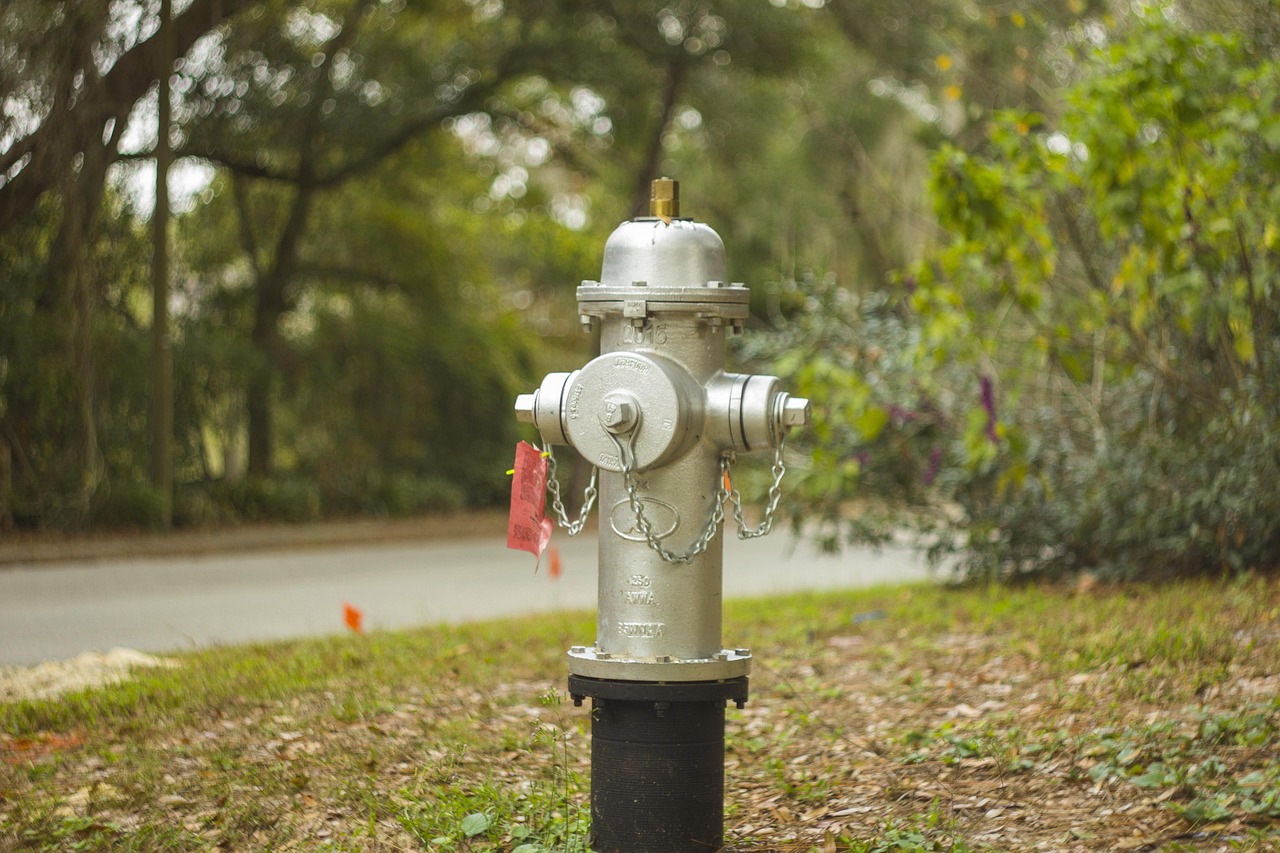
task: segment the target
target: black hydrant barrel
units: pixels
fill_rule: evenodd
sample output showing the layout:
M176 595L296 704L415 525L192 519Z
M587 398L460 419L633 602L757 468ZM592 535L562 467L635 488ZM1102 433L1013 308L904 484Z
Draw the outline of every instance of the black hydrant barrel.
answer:
M745 702L748 690L748 679L680 684L610 682L571 676L569 687L574 697L592 696L592 747L591 848L599 853L703 853L720 849L723 841L724 742L726 701Z

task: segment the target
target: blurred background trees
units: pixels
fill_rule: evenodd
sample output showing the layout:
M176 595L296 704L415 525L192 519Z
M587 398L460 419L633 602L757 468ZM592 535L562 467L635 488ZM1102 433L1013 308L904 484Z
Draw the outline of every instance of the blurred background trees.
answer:
M513 3L500 0L192 0L174 3L171 62L158 35L159 0L12 0L0 13L0 525L22 528L161 525L184 524L366 513L399 514L500 503L515 425L510 401L546 371L580 365L591 342L577 330L574 285L597 274L604 238L616 223L640 210L654 176L681 178L687 211L725 237L733 277L753 286L754 331L737 342L739 358L781 373L816 401L817 424L793 442L795 507L831 546L914 530L937 552L963 551L969 572L1245 570L1277 553L1276 426L1276 60L1280 15L1267 0L1126 4L1089 0L1029 5L937 0L847 2L724 0ZM165 399L151 388L153 223L159 77L170 83L170 343L173 355L173 493L150 472L151 427Z

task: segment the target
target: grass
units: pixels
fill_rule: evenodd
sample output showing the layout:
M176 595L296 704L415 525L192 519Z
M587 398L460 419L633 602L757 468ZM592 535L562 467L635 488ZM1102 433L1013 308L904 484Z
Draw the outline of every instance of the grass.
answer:
M729 710L727 748L727 849L738 851L947 851L1280 850L1280 582L1260 578L1090 590L904 587L733 603L726 609L725 640L756 652L752 700L743 711ZM563 650L594 636L590 613L212 650L183 656L179 668L142 671L134 681L51 700L0 705L0 850L296 850L585 851L589 757L587 711L565 703Z

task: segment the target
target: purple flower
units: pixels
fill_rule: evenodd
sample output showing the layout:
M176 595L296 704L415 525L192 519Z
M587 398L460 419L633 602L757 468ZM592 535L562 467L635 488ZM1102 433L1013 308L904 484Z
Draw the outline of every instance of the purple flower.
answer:
M998 444L999 440L997 430L997 415L993 382L990 377L983 375L981 379L981 393L982 405L988 416L986 434L992 443Z
M886 410L892 422L898 426L913 422L917 418L917 413L909 409L893 404L889 404Z
M940 469L942 457L942 452L941 448L934 448L930 454L928 467L924 475L923 481L926 486L933 483Z

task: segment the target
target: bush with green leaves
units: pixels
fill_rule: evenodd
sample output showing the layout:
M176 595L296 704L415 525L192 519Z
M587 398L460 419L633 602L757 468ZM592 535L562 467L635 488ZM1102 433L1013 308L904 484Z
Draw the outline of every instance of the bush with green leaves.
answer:
M1273 569L1280 546L1280 79L1276 58L1242 36L1192 31L1154 12L1084 62L1082 79L1066 91L1061 115L1004 113L993 122L980 151L944 148L934 160L930 195L947 238L899 278L899 292L857 300L831 282L812 279L794 288L808 303L781 343L796 348L774 366L815 403L815 424L806 437L813 463L800 479L805 502L819 507L828 541L875 539L904 524L930 534L935 552L956 551L966 576L1058 575L1086 570L1117 578Z

